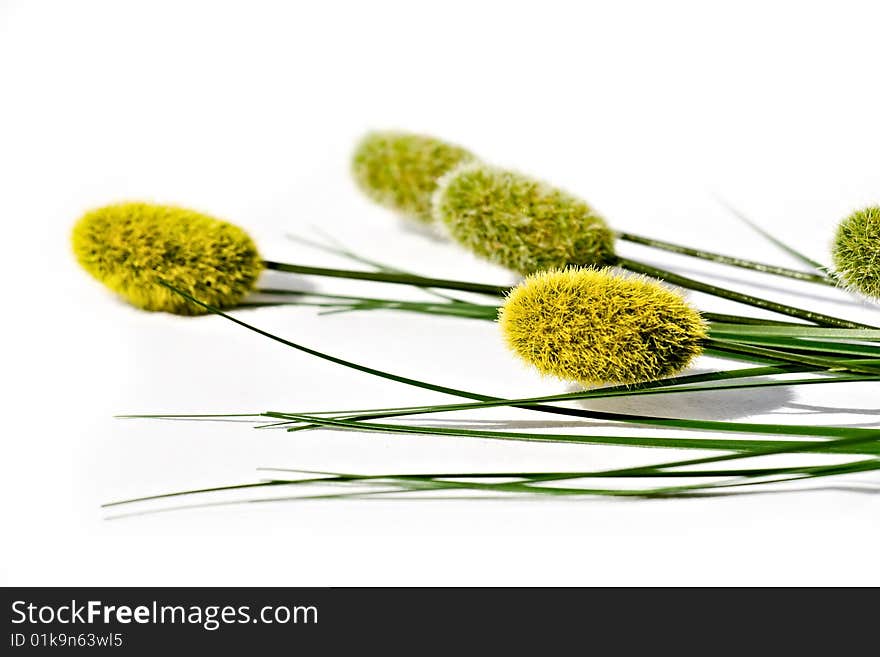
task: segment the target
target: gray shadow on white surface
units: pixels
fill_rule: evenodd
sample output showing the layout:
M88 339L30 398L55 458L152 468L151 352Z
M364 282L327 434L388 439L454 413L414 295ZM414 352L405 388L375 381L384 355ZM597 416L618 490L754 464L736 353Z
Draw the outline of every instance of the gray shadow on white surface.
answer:
M578 401L577 405L587 410L661 417L712 420L723 420L767 414L786 407L794 398L793 392L789 386L776 386L759 389L727 389L715 391L686 392L587 399ZM571 387L572 393L581 389L577 387Z
M297 274L271 270L265 270L261 275L258 281L257 289L266 288L305 292L314 292L317 288L311 277Z

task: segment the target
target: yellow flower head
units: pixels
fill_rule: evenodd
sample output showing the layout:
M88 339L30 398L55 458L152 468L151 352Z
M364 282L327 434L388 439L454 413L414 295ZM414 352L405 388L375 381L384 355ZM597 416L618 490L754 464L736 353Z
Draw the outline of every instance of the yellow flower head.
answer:
M143 203L119 203L87 212L75 225L72 236L73 249L79 263L95 278L139 308L187 315L204 314L205 310L158 283L160 279L206 303L221 308L234 307L251 290L263 266L257 247L245 231L234 225L188 209Z
M832 255L837 275L846 286L871 298L880 299L880 207L873 206L855 212L841 222L837 230L832 249Z
M617 273L614 269L569 268L538 273L529 277L511 291L500 311L499 320L504 339L513 352L543 373L584 384L628 384L661 379L683 370L702 351L701 342L707 335L707 327L699 312L690 306L680 294L651 279Z
M453 238L478 255L522 274L528 274L551 268L563 268L570 265L613 265L614 257L613 233L602 218L585 202L549 185L514 172L480 164L465 164L451 172L441 180L433 200L435 217L445 224Z
M439 178L461 162L473 159L473 155L464 149L429 136L398 132L373 132L366 135L357 146L353 156L352 169L355 180L365 193L379 203L410 217L427 223L432 221L430 202Z

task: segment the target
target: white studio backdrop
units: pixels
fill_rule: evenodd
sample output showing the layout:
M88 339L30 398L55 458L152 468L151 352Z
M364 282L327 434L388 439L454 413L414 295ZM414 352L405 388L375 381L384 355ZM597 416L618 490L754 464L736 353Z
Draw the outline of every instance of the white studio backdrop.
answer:
M267 259L345 266L347 262L292 243L286 233L314 236L317 228L362 254L429 275L509 284L510 275L412 229L363 198L347 176L353 141L371 127L424 131L461 143L490 160L543 177L586 198L618 228L755 259L795 264L728 213L715 196L726 198L798 248L825 261L835 223L852 210L880 200L876 24L880 15L876 3L692 2L153 2L0 2L0 216L4 222L3 427L1 583L9 584L175 585L674 584L878 584L873 554L879 537L876 476L782 494L667 500L410 500L299 501L210 507L106 521L99 504L124 497L258 480L262 466L357 472L572 470L669 460L679 452L359 434L256 432L246 424L118 420L118 413L313 410L452 401L314 360L213 317L191 319L138 312L117 301L77 267L69 250L72 223L90 207L129 198L184 205L239 223L254 235ZM319 316L311 309L278 308L247 311L247 321L300 342L380 369L493 394L519 396L566 390L562 383L542 379L507 355L491 323L382 313ZM591 408L704 418L872 426L877 420L876 385L843 385L595 402ZM876 323L877 312L840 293L760 276L738 288L814 309ZM479 426L633 433L593 423L568 423L507 408L465 416ZM725 284L744 273L629 247L626 252ZM286 277L285 284L389 294L382 286ZM693 294L700 307L725 312L738 307Z

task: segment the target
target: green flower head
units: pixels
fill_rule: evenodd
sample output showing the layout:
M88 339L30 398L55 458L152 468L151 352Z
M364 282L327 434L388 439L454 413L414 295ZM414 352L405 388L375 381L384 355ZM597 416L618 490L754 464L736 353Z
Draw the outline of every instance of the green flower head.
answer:
M541 272L530 276L510 292L499 313L500 327L505 341L513 352L544 374L584 384L629 384L654 380L673 375L687 367L702 350L702 341L707 335L707 327L699 312L690 306L681 295L652 279L617 273L614 269L570 268Z
M208 311L159 284L161 280L210 305L221 308L234 307L252 288L264 265L252 239L240 227L188 209L143 203L119 203L87 212L75 225L72 236L73 250L78 261L92 276L139 308L185 315L203 314Z
M441 180L433 200L435 218L443 222L454 239L478 255L522 274L528 274L551 268L563 268L570 265L607 265L615 262L613 234L603 219L585 202L549 185L517 173L481 164L465 164L449 173Z
M833 244L832 254L837 276L849 288L874 299L880 299L880 207L872 206L855 212L841 222L838 227Z
M464 149L429 136L399 132L373 132L366 135L356 147L352 162L352 170L355 180L365 193L379 203L412 218L428 223L432 221L431 208L431 198L439 178L460 163L474 159L472 154Z

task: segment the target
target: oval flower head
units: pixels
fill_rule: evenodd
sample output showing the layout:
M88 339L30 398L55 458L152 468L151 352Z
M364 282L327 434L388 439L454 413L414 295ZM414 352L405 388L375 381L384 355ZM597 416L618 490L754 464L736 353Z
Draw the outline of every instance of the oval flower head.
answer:
M499 320L504 339L513 352L543 373L584 384L631 384L664 378L683 370L702 350L702 342L707 336L707 327L699 312L690 306L680 294L651 279L619 273L612 269L569 268L538 273L527 278L510 292L499 313Z
M365 193L379 203L410 217L428 223L432 221L431 198L439 179L451 169L463 162L473 160L474 156L465 149L429 136L402 132L373 132L366 135L356 147L352 162L352 172L357 183Z
M874 299L880 299L880 207L874 206L857 211L842 221L838 227L833 244L832 255L838 278L849 288Z
M86 213L73 228L72 243L77 260L92 276L122 296L134 306L151 311L165 311L186 316L209 312L160 284L161 280L212 306L223 308L235 307L253 287L264 265L255 244L245 231L234 225L188 209L144 203L121 203L103 207Z
M452 237L478 255L522 274L528 274L551 268L562 268L572 265L608 265L614 263L614 235L603 219L585 202L545 183L514 172L482 164L465 164L452 171L440 181L433 200L435 217L444 223Z

